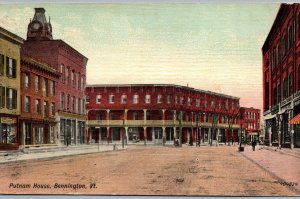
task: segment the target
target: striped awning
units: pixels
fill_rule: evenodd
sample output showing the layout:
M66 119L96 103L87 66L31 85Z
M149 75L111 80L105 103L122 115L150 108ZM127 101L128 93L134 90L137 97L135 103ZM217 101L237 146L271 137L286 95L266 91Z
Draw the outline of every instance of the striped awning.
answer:
M300 113L297 115L289 121L289 123L295 125L296 124L300 124Z

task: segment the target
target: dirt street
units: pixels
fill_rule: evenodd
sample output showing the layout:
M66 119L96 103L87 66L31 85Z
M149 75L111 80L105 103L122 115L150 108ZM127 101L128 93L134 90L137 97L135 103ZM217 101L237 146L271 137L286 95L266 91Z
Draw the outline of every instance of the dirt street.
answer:
M0 193L5 194L98 194L145 195L202 195L241 196L294 196L297 194L281 184L260 168L237 152L237 147L229 147L225 146L213 147L185 147L181 148L146 146L136 146L123 151L115 151L84 155L73 156L54 160L34 161L22 163L9 163L0 165Z

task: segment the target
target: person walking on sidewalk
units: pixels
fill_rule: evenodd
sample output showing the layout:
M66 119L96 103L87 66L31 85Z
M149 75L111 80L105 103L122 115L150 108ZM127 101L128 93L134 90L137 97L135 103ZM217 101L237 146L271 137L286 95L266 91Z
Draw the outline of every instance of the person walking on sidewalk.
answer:
M252 147L253 151L255 151L256 141L257 140L253 140L252 143Z

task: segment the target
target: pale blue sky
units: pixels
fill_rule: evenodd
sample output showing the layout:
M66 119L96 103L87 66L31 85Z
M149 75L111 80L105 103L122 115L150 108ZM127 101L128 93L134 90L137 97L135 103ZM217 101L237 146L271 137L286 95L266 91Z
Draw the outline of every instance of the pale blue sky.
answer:
M55 39L62 39L89 58L87 66L87 84L126 83L165 83L185 85L201 89L214 91L236 96L241 98L240 102L242 106L252 106L258 108L262 108L262 63L261 48L276 16L280 4L263 4L258 4L68 4L28 4L0 5L0 25L26 39L27 26L34 13L34 7L45 7L47 19L50 15L53 28L53 35Z

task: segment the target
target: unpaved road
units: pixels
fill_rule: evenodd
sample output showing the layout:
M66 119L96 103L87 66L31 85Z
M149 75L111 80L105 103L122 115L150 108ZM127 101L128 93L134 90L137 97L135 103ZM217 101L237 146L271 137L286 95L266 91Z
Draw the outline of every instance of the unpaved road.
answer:
M207 195L211 196L215 195L228 196L294 196L297 194L281 184L266 172L237 152L235 147L208 147L194 148L185 147L181 148L146 146L136 146L123 151L115 151L84 155L75 156L52 160L34 161L19 163L0 164L0 193L5 194L106 194L129 195L195 195L200 196Z

